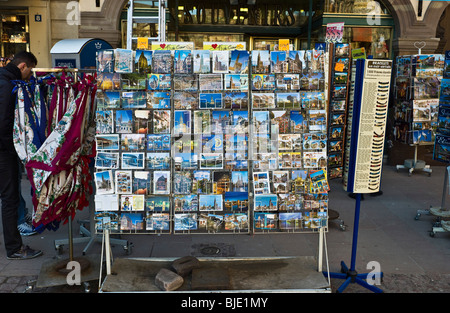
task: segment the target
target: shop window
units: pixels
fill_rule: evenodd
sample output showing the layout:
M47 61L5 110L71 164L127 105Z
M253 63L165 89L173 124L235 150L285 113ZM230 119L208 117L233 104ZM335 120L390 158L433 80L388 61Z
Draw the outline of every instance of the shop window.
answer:
M28 14L20 14L5 12L0 11L0 56L4 58L8 58L12 56L18 52L25 50L29 50Z
M324 13L331 13L354 14L366 14L370 13L383 14L390 14L381 2L372 0L326 0L325 3Z

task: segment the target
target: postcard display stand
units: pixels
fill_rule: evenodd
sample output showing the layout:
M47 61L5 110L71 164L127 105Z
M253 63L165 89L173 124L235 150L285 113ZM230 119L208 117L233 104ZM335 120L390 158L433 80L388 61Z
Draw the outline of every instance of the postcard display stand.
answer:
M438 114L437 121L437 125L433 155L433 159L439 161L444 162L448 164L450 161L450 126L449 122L450 116L450 51L446 51L443 69L443 74L440 85ZM437 222L433 224L433 228L429 235L433 237L436 232L443 232L450 231L450 225L448 221L442 219L450 217L450 211L446 206L445 202L448 191L448 184L450 167L448 165L445 172L441 205L437 207L430 206L430 210L418 210L415 220L418 220L422 212L423 213L431 214L437 217Z
M405 160L404 164L396 166L397 171L404 168L408 169L410 175L416 170L421 170L431 175L432 169L422 160L417 160L417 152L419 146L433 145L437 123L437 119L439 102L439 93L440 83L443 74L444 54L436 54L426 55L418 54L410 56L399 56L396 60L396 68L395 87L394 136L396 140L410 145L414 147L414 158Z
M105 50L98 55L98 67L97 150L95 179L97 190L95 197L97 230L102 231L102 217L109 217L111 234L118 233L169 234L222 233L315 232L327 226L328 185L326 176L327 156L327 117L324 74L325 52L317 50L301 51L245 51L245 43L225 48L205 43L204 50L193 50L193 43L182 43L171 50L170 45L153 43L152 50Z
M361 193L374 193L379 191L380 185L383 155L389 94L392 66L392 61L388 60L364 59L356 59L355 79L351 81L354 85L351 117L350 153L345 162L344 183L347 192L356 193L356 198L354 222L351 262L350 269L342 260L340 273L332 273L324 272L324 275L328 275L332 278L345 279L344 283L338 288L337 292L341 292L351 283L356 283L374 292L382 292L382 290L365 280L372 277L367 274L359 274L356 270L356 256L361 198ZM374 277L381 277L383 273L376 273Z

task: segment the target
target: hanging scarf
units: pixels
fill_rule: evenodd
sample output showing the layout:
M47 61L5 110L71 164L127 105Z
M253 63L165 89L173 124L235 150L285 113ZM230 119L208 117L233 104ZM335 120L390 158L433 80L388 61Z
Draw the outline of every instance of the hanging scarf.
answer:
M94 119L96 86L94 77L86 75L77 82L64 74L58 79L50 79L47 86L32 81L31 83L17 82L14 90L17 94L15 115L14 138L15 146L20 158L24 162L33 192L33 225L38 232L47 229L58 229L60 222L66 223L69 217L74 217L77 209L81 210L89 204L89 195L92 194L91 177L89 170L89 162L95 155L95 123ZM48 87L49 100L47 105L44 100L42 89Z

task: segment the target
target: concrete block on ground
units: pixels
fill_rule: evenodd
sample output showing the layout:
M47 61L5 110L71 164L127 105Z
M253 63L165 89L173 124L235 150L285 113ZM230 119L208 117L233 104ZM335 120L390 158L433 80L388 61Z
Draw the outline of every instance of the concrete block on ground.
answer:
M176 260L172 263L172 267L179 276L185 277L191 273L193 269L199 268L200 264L199 260L195 257L191 256L186 256Z
M155 284L159 289L167 291L172 291L177 289L183 285L184 281L183 277L182 277L176 273L167 269L163 268L157 274L155 278Z
M229 274L227 269L217 268L201 268L192 270L191 290L230 290L230 279Z

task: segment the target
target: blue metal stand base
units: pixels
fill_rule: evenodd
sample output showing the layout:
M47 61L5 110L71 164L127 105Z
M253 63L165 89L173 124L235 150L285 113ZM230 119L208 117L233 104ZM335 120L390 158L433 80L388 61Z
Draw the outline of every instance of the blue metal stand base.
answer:
M342 293L347 287L351 283L356 283L375 293L383 293L383 290L375 286L370 284L366 280L369 274L359 274L354 270L349 270L345 263L341 260L341 273L333 273L323 272L324 276L337 279L345 279L344 283L337 289L336 293ZM383 276L383 272L379 273L371 273L370 276L376 275L381 279Z
M330 276L330 278L345 279L344 283L337 289L337 293L342 293L345 289L350 283L356 283L376 293L382 293L383 291L377 287L368 283L366 281L369 274L358 274L355 269L357 244L359 225L360 205L361 199L361 195L359 192L356 196L355 215L354 219L353 240L352 244L351 265L350 270L342 260L341 263L341 273L333 273L323 272L324 276L326 277ZM382 278L383 273L372 273L369 275Z

